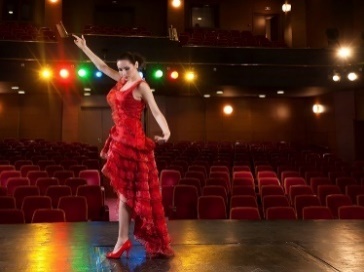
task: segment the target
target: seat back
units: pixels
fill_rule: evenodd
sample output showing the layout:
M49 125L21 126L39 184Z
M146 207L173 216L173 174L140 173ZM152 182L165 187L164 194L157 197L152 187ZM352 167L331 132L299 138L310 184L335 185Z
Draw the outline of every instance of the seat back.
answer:
M173 200L174 214L173 218L176 219L196 219L197 217L197 209L198 193L196 187L191 185L176 185L174 188Z
M271 207L267 209L266 214L266 219L269 220L295 220L297 219L296 216L294 209L291 207Z
M52 201L52 206L53 208L57 208L59 201L60 198L64 196L71 196L72 194L71 188L69 186L63 185L52 185L47 188L45 195L50 197Z
M97 185L82 185L78 187L76 195L78 196L85 197L87 203L88 211L88 220L95 221L102 221L104 201L101 187Z
M333 215L331 213L330 209L326 207L320 206L312 206L308 207L304 207L303 210L303 219L306 220L318 220L322 219L326 220L333 219Z
M26 196L23 201L21 209L24 213L25 223L30 223L33 217L34 211L38 209L46 208L47 209L51 209L51 198L47 196Z
M18 209L3 209L5 210L0 210L0 224L20 224L25 223L23 211Z
M226 213L226 208L224 199L220 196L214 196L208 195L210 196L200 196L198 199L197 212L198 210L198 219L225 219L227 218Z
M62 209L65 213L66 222L82 222L87 221L88 210L86 198L81 196L64 196L59 199L58 208L58 209Z
M167 169L163 169L160 175L160 181L162 186L173 186L178 184L181 178L181 175L179 171L175 170Z
M16 201L16 208L21 209L23 201L26 196L39 196L39 188L36 186L31 186L27 185L29 186L20 186L15 188L14 193L13 195Z
M340 208L339 206L338 215L339 219L355 219L364 220L364 207L360 206L341 206Z
M34 213L32 219L32 223L46 223L61 222L65 222L65 214L63 210L59 209L36 209Z
M261 220L261 219L258 208L252 207L235 207L230 210L230 219L239 220Z
M320 206L320 202L318 197L314 195L297 195L295 198L294 205L298 219L302 219L302 214L303 208L313 206Z

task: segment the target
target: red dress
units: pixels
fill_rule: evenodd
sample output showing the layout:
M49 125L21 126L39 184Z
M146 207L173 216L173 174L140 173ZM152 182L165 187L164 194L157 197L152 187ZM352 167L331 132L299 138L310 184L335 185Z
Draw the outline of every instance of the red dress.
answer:
M101 172L110 179L111 184L120 197L131 209L131 218L135 221L134 232L135 238L142 243L145 247L147 254L152 256L161 254L167 256L173 256L173 251L170 246L170 239L167 228L161 194L157 168L154 155L154 151L155 143L149 138L145 136L142 126L141 119L142 113L146 105L143 100L139 101L133 98L133 90L144 80L139 80L126 90L120 91L125 82L120 80L110 91L107 96L107 100L112 110L112 117L115 125L111 128L109 136L101 153L107 160Z

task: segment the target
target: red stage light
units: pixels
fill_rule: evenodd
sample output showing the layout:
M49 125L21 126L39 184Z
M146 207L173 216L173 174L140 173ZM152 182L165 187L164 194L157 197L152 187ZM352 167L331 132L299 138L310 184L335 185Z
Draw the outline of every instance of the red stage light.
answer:
M170 78L173 79L177 79L179 77L179 73L176 71L172 71L170 74Z
M63 69L60 70L59 74L61 78L65 79L69 78L70 74L68 69L63 68Z

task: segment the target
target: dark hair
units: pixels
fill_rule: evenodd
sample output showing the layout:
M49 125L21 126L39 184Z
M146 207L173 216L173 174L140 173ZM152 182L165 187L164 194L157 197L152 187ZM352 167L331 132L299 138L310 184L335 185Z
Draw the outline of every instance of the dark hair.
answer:
M135 65L136 62L138 62L138 70L141 70L145 68L145 58L141 55L139 53L133 52L125 52L121 54L117 60L127 60L131 62L131 63Z

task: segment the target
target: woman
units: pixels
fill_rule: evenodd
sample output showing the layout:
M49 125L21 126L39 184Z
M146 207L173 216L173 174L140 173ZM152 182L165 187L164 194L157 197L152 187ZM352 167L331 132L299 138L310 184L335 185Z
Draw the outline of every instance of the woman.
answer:
M166 224L154 154L155 143L144 135L140 119L144 108L147 104L163 132L163 137L155 135L155 142L166 142L170 136L170 131L165 118L158 108L148 84L139 75L138 68L144 67L143 58L136 54L130 53L124 53L117 61L118 71L113 70L87 47L85 38L73 35L75 44L84 52L99 70L117 82L107 95L107 100L111 107L113 120L115 124L110 131L110 134L100 154L106 161L102 171L109 179L119 198L119 232L117 241L113 251L106 254L107 258L119 258L125 250L128 256L132 245L128 237L130 219L134 219L134 235L145 247L148 256L153 257L161 256L170 257L175 254L170 246L170 239Z

